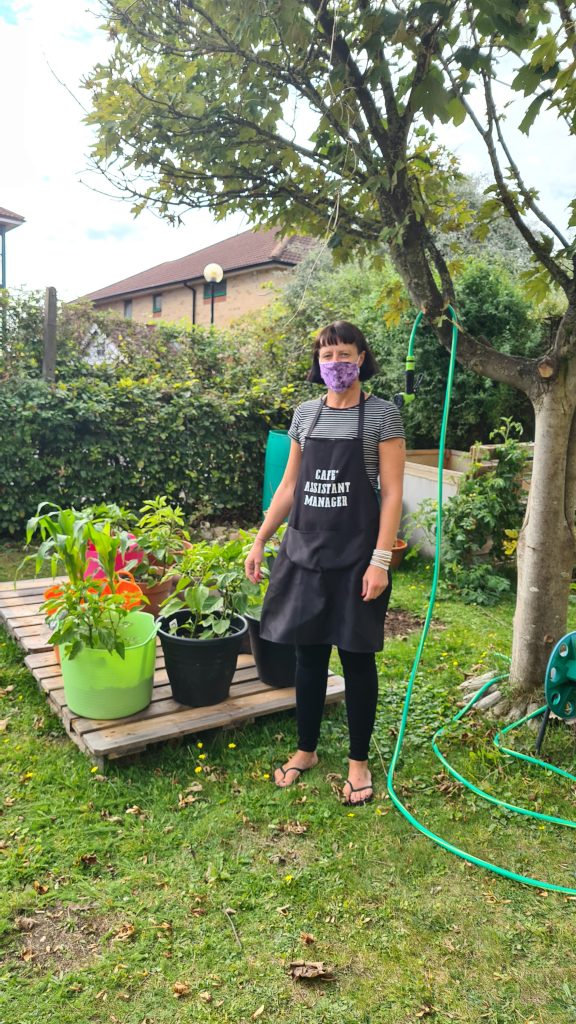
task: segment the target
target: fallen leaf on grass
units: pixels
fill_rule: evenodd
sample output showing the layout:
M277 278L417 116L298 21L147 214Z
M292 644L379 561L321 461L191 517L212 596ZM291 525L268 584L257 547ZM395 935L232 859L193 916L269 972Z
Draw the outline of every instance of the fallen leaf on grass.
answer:
M89 854L85 854L80 856L79 862L86 866L90 866L96 864L98 861L96 854L91 853Z
M36 879L33 883L33 888L38 894L43 895L48 892L48 887L39 882Z
M307 826L297 821L289 822L283 823L277 826L278 831L291 834L303 834L307 832Z
M4 805L8 807L10 807L14 805L16 801L15 798L10 797L6 797L4 801Z
M301 932L300 937L301 941L306 945L310 945L315 942L315 938L312 934L305 932Z
M127 922L122 924L120 928L116 933L112 941L127 941L132 938L135 934L136 929L134 925Z
M15 690L13 685L9 685L9 686L2 688L0 688L0 697L2 697L6 696Z
M331 981L335 980L333 973L325 969L323 962L310 962L302 960L298 960L289 963L289 973L294 980L308 980L319 979L327 981Z
M190 994L190 988L187 983L179 982L175 982L173 986L173 993L176 998L181 998Z
M34 958L35 954L33 950L29 948L27 948L21 951L21 959L27 962L31 961Z
M429 1005L423 1005L416 1013L416 1018L421 1019L432 1015L436 1012L433 1007Z
M257 1019L263 1014L265 1007L264 1003L252 1014L252 1019L256 1020Z
M0 732L3 732L7 730L10 719L6 718L7 719L0 720Z
M141 818L145 818L147 816L145 811L144 811L137 805L132 806L126 809L125 814L133 815L137 816Z
M15 919L15 924L16 928L20 931L31 931L36 925L36 921L32 918L27 917L23 916L20 916Z
M199 800L200 798L190 794L188 795L179 794L178 803L178 809L182 809L193 804Z
M199 997L203 1002L208 1003L212 1002L213 996L209 991L205 990L199 992Z

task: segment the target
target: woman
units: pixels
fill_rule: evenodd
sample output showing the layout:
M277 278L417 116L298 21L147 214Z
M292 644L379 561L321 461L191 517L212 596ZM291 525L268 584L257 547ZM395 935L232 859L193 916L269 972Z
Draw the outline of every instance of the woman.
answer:
M375 718L378 688L375 653L383 647L384 621L391 591L390 558L401 515L405 451L403 426L395 405L362 392L360 382L376 374L375 361L359 328L340 320L319 331L314 347L313 364L307 379L328 386L325 397L304 402L296 409L289 432L292 441L286 470L246 561L246 573L251 582L260 582L264 545L289 514L287 530L273 567L261 617L261 636L269 640L297 645L296 692L298 749L274 775L277 786L286 787L296 782L302 773L318 763L317 747L326 692L330 647L337 645L343 668L350 740L348 777L343 789L346 804L357 806L374 799L367 754ZM379 476L381 503L376 496Z

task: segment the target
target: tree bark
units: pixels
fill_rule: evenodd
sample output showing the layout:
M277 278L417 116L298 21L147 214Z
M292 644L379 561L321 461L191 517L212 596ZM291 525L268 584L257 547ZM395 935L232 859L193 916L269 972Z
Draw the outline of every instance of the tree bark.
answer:
M553 646L566 630L568 603L573 566L576 559L576 538L574 530L576 478L576 366L573 360L566 365L553 385L546 387L538 398L533 399L535 411L535 441L533 471L526 516L518 541L518 583L510 680L514 695L522 699L542 690L547 663Z

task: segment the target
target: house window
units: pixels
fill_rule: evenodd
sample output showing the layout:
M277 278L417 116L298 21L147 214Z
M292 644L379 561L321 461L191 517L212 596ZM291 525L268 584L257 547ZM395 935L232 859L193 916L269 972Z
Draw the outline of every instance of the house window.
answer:
M131 319L133 314L132 303L132 299L125 299L123 306L123 314L126 319Z
M214 297L225 297L227 290L227 280L224 278L220 283L214 283ZM204 284L204 300L210 300L212 295L212 284L208 282Z
M152 296L152 311L154 315L160 315L162 311L162 295L163 294L159 293Z

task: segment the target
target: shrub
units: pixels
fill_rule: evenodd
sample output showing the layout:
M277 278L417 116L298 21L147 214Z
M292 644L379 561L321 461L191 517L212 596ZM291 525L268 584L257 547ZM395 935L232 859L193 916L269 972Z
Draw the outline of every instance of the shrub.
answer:
M169 384L158 378L136 381L126 377L108 381L88 379L50 385L38 379L23 378L4 382L0 414L0 533L22 534L25 522L41 501L48 500L64 506L116 502L132 509L138 508L147 494L163 493L177 501L192 520L209 516L253 519L259 514L265 443L269 425L275 425L283 413L240 395L208 394L190 381Z
M522 484L522 476L526 455L518 440L521 430L520 425L507 418L490 437L503 443L494 450L495 467L478 475L482 463L477 463L465 476L457 494L447 500L443 507L442 559L444 580L449 587L456 588L465 602L487 605L495 603L503 592L509 590L514 573L514 564L509 556L511 550L510 537L520 529L525 511L525 495ZM434 538L438 502L427 498L410 520L411 526L422 528L430 540Z

